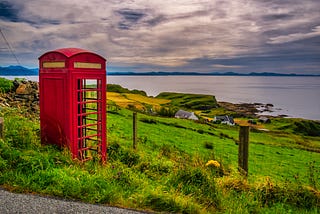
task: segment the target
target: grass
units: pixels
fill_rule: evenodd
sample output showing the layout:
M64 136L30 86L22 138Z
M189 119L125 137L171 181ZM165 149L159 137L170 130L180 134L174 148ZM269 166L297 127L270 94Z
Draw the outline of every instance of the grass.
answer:
M211 109L217 107L217 102L214 96L209 95L191 94L178 93L170 92L163 92L156 96L156 98L171 100L170 105L175 106L181 107L186 109L199 110L206 110Z
M13 82L9 80L4 78L0 78L0 93L5 93L10 91L13 87Z
M123 108L126 108L134 106L134 108L139 110L142 111L150 109L154 109L156 110L161 108L161 105L165 104L170 102L170 100L155 98L144 96L140 94L125 93L109 92L108 91L107 95L109 102L112 102Z
M297 121L289 119L279 119L265 126L268 132L251 129L249 155L249 176L245 178L239 175L237 169L238 147L236 143L239 131L237 127L222 125L198 123L186 120L138 114L138 150L132 150L132 111L122 108L108 113L108 161L104 167L96 160L83 163L71 160L71 155L67 149L60 149L54 146L42 146L39 137L39 122L37 118L25 118L25 112L20 109L1 108L0 116L5 118L5 138L0 141L0 185L15 192L29 192L79 200L91 203L107 204L135 209L162 212L189 213L318 213L320 208L320 156L318 152L320 139L316 137L297 134L290 125ZM126 96L124 92L118 100L112 100L117 104L120 99L153 105L152 99L139 97L142 95ZM217 160L221 167L206 166L208 160ZM154 105L166 104L160 101ZM116 97L121 94L112 94Z

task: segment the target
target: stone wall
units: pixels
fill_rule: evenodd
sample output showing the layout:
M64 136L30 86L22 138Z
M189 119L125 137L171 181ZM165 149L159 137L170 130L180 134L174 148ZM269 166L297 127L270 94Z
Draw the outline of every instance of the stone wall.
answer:
M7 107L24 108L30 112L28 113L39 113L39 87L38 82L29 81L21 80L23 81L14 80L13 83L14 86L12 90L8 93L0 94L0 107Z

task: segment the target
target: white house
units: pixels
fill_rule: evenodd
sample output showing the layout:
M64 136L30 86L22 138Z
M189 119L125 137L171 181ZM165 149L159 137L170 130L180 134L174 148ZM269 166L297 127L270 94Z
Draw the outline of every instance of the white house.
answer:
M176 112L175 117L176 118L181 118L185 119L198 120L198 117L193 113L195 112L190 112L182 110L180 110Z
M215 116L213 121L215 122L217 121L221 121L221 124L235 125L235 123L233 117L229 116Z

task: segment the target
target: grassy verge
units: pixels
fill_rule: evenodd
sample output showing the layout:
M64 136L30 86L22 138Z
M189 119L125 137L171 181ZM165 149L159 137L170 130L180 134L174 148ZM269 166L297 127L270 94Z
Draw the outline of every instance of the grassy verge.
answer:
M138 134L139 142L137 151L132 149L132 112L123 108L108 114L108 162L104 167L96 160L84 163L71 161L69 151L51 146L44 146L40 144L39 135L39 121L35 118L25 118L25 114L18 109L1 108L0 115L5 118L5 138L0 141L0 185L16 192L29 192L80 200L86 202L113 205L141 210L183 213L318 213L320 208L319 173L319 153L308 151L295 142L305 138L286 131L281 135L277 132L251 132L250 138L249 171L248 179L241 177L237 171L237 146L235 142L237 138L238 128L221 125L208 125L185 120L158 117L139 114L138 119ZM318 137L307 138L314 147L318 148ZM205 166L209 160L219 160L220 166Z
M96 160L84 163L73 161L67 149L41 145L39 137L39 121L37 116L26 118L28 110L0 107L0 116L5 118L5 138L0 140L0 185L10 190L18 192L28 192L84 201L91 203L113 205L141 210L161 212L190 213L318 213L320 208L320 149L319 122L296 119L274 118L271 124L262 124L252 125L250 135L249 162L249 175L246 179L237 172L238 137L239 127L154 116L155 111L160 115L171 116L175 109L183 108L194 110L200 115L229 114L233 113L217 106L214 96L168 93L163 93L156 98L146 97L144 91L131 91L116 85L112 85L108 88L114 92L108 92L109 109L107 126L108 132L108 163L103 166ZM126 108L146 113L138 115L138 150L132 150L132 112ZM241 123L247 123L248 118L236 118Z

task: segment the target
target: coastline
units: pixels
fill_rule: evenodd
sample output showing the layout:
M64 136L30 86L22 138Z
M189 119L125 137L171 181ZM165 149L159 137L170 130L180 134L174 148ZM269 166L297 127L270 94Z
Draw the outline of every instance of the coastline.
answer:
M313 97L317 97L316 91L319 91L319 77L271 77L217 76L213 77L207 76L206 77L200 76L109 76L107 79L108 84L118 84L131 90L136 89L145 91L150 96L157 96L159 93L168 91L182 93L203 94L215 96L218 102L225 103L230 103L234 104L233 109L240 109L241 106L251 108L254 103L259 115L274 117L278 117L301 118L311 120L319 120L320 113L318 107L320 102ZM28 80L38 81L38 76L2 76L7 79L24 78ZM265 108L268 103L273 105Z
M261 103L235 103L220 101L218 101L218 105L226 109L227 110L236 112L236 113L245 117L260 117L262 116L276 118L284 118L289 116L287 115L271 115L274 111L273 109L274 105L269 103L265 104Z
M0 106L7 107L19 107L23 106L27 108L30 114L36 113L34 114L39 114L39 97L38 92L39 94L38 82L29 80L17 81L13 81L14 89L10 92L0 94ZM238 104L229 102L217 101L218 107L222 108L227 111L232 112L240 117L258 118L264 113L272 112L273 104L251 103L242 103ZM286 117L286 114L281 116L276 116L277 117ZM264 116L271 117L276 117L274 116L266 115ZM148 96L146 97L153 98Z

